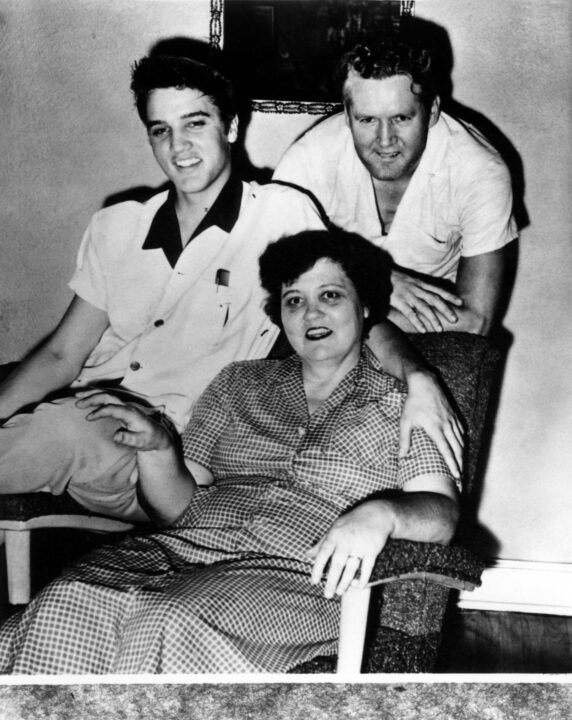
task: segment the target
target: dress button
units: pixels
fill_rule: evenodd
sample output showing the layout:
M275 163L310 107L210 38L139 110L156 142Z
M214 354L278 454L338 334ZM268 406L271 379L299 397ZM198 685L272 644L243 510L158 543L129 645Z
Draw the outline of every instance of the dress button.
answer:
M154 324L155 327L159 327L163 325L164 324L164 320L163 319L159 319L155 321Z
M300 437L301 437L305 436L306 432L306 428L303 426L299 426L297 430L298 433Z
M137 361L131 362L129 366L132 371L136 371L140 369L141 368L141 364Z

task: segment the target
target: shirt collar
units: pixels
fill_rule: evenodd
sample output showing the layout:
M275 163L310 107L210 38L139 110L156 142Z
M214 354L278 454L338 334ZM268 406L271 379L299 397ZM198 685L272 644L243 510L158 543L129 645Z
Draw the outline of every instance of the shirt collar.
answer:
M171 266L174 267L184 248L182 242L179 225L175 208L175 189L171 188L164 203L155 214L144 242L141 249L162 249ZM231 175L214 202L191 236L190 241L212 226L216 226L228 233L232 230L238 218L242 201L243 185L238 177Z

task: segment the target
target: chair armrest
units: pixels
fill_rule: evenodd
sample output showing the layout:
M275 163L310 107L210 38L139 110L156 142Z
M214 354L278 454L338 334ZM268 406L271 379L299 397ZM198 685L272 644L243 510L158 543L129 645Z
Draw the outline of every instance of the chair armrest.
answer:
M390 539L378 557L373 569L369 584L371 586L407 579L427 579L450 588L462 590L472 590L481 584L480 576L486 565L481 559L460 545L447 545Z

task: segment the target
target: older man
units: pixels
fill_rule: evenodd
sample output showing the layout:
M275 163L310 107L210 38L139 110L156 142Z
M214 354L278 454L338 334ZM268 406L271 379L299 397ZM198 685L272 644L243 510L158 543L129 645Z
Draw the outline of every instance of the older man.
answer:
M308 132L288 150L277 167L274 178L304 188L316 197L333 223L343 228L361 234L389 252L394 260L390 319L407 332L453 330L487 334L496 319L505 263L505 247L517 236L512 214L512 193L509 172L498 154L476 130L441 112L429 50L392 34L375 47L358 46L343 57L339 68L345 111L327 119Z

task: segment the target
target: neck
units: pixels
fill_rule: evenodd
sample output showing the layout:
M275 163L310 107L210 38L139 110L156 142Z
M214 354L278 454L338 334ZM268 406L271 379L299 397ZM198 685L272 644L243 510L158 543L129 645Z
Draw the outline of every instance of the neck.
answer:
M187 193L177 190L175 204L175 208L180 221L184 221L199 214L204 215L215 201L230 177L231 173L230 165L206 188L198 192L191 192Z
M314 412L325 402L348 372L355 367L359 359L359 348L357 353L352 353L342 360L306 361L302 360L302 375L306 397L310 414Z

